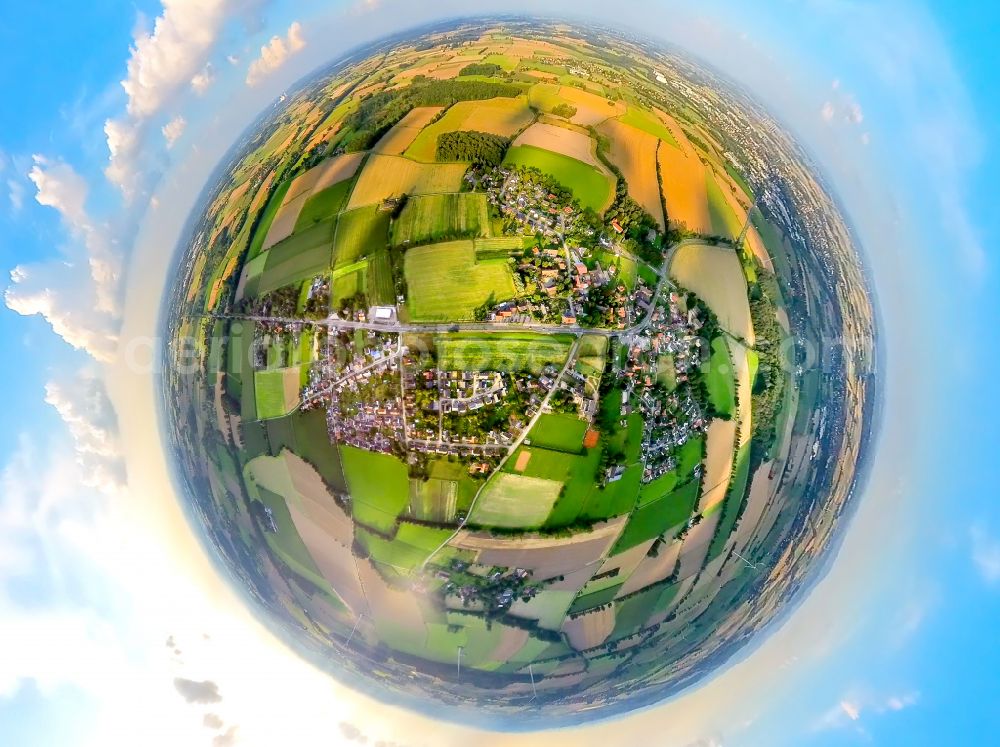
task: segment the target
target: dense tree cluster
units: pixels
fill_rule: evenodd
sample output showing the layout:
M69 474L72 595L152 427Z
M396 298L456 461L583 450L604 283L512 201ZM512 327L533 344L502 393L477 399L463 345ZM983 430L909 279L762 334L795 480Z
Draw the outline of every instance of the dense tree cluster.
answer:
M577 108L570 104L563 102L554 107L550 112L554 115L568 119L572 118L577 112Z
M438 139L436 156L438 161L459 161L468 162L485 167L494 167L500 165L510 144L510 140L504 137L488 133L476 131L455 131L441 134Z
M377 92L362 99L357 109L344 119L342 130L345 134L338 142L338 147L346 151L367 150L394 125L415 107L430 106L448 107L459 101L468 100L483 100L500 97L514 97L521 94L522 87L508 83L488 81L431 80L418 76L410 86L399 90L388 90Z
M476 76L491 77L499 75L502 71L501 67L494 63L472 63L462 68L459 73L460 76Z

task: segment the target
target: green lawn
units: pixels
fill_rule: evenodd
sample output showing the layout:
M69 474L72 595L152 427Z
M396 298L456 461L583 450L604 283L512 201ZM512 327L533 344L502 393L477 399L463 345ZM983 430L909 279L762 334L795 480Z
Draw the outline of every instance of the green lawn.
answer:
M274 370L258 371L253 374L256 401L257 417L262 420L281 417L289 413L289 409L286 405L284 390L284 381L287 369L276 369ZM295 375L298 379L298 367L295 367Z
M262 251L265 238L272 223L291 184L292 179L287 179L279 184L267 203L252 237L248 254L248 259L256 258Z
M344 207L353 185L353 179L346 179L308 197L296 221L294 232L298 232L315 224L338 215Z
M398 458L386 454L371 452L350 446L340 446L340 452L342 465L353 503L353 514L356 521L386 534L391 534L398 516L406 507L409 501L409 480L406 466Z
M481 494L469 518L470 523L482 526L488 526L528 528L540 526L544 523L562 487L561 482L502 472L493 477Z
M454 193L417 196L409 198L398 219L394 222L392 230L392 243L397 246L418 244L457 238L484 236L489 234L489 219L486 195L481 193Z
M540 447L573 453L581 453L583 440L589 426L588 422L572 415L564 414L543 414L531 432L529 439L532 446Z
M565 362L572 344L572 338L562 335L546 335L530 333L464 333L437 338L435 342L439 367L444 370L528 371L538 373L548 364L562 366Z
M263 295L284 286L310 279L327 270L330 267L335 221L326 221L315 225L276 244L267 251L264 269L257 284L255 295Z
M711 347L712 351L709 361L709 369L705 380L710 402L717 413L724 417L731 417L735 406L736 391L733 367L726 342L721 335L712 340Z
M339 268L357 261L387 247L390 219L390 214L373 205L354 209L341 214L336 227L334 253L334 266Z
M595 168L581 161L530 145L520 145L509 149L505 158L504 164L536 168L552 177L563 186L572 191L583 207L589 207L601 213L611 197L613 185L610 179Z
M499 302L513 297L516 293L510 262L501 259L477 261L473 241L456 241L409 249L404 256L404 272L408 290L407 308L413 321L457 321L473 319L475 309L490 299Z
M625 114L618 119L623 123L627 124L656 137L674 147L681 148L664 123L652 113L635 107L630 106Z

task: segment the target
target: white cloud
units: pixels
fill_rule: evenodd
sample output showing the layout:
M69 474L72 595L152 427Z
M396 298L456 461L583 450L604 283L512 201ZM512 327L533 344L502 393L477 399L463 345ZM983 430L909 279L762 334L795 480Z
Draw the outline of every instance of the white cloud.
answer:
M183 116L177 115L162 127L162 132L168 148L171 148L182 135L186 128L187 122Z
M45 401L55 409L65 424L72 439L77 462L81 468L83 484L107 492L113 492L125 487L125 467L119 448L117 418L102 381L90 372L81 370L75 377L47 382Z
M824 713L813 723L812 731L821 731L846 728L852 728L861 733L865 733L862 723L867 714L879 716L904 710L918 704L920 696L918 692L908 690L896 693L876 694L866 690L855 690L846 694L833 706Z
M202 70L193 76L190 83L193 90L200 95L204 94L214 82L216 77L214 69L210 62Z
M86 209L88 184L70 165L36 156L28 178L37 186L36 201L59 212L71 240L64 252L65 256L58 260L15 267L10 274L12 284L5 290L4 299L10 309L23 315L41 315L49 322L55 332L74 348L85 350L98 360L107 361L113 356L119 320L119 300L120 256L108 226L93 220Z
M233 54L229 54L226 58L230 65L234 66L239 64L240 60L239 56Z
M140 174L143 164L148 121L165 110L188 86L201 93L211 84L210 59L226 25L234 16L250 16L267 0L163 0L163 12L154 22L151 30L138 32L135 36L127 66L127 76L120 82L127 95L126 116L107 120L105 129L110 157L105 175L129 197L134 197L142 187Z
M8 195L12 209L17 213L23 208L24 194L24 187L22 183L16 179L11 178L7 180L8 191Z
M285 37L273 36L267 44L261 47L260 56L252 61L248 69L246 80L247 85L254 86L263 78L269 75L284 65L287 60L306 46L306 42L302 35L302 25L297 21L291 24Z
M864 119L863 111L861 107L857 102L852 100L847 105L847 117L850 122L854 124L861 124Z
M823 105L820 111L820 115L824 121L828 122L832 121L835 115L835 111L833 103L827 100Z
M971 531L971 548L973 564L984 581L991 585L1000 582L1000 541L988 534L982 526L974 526Z

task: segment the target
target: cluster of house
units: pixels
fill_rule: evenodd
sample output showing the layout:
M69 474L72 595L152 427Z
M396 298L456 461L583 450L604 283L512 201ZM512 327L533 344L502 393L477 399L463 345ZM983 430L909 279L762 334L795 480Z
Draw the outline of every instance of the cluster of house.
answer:
M523 177L517 170L500 167L483 177L482 183L488 192L488 199L502 214L512 218L525 227L550 239L557 239L566 234L576 232L581 215L575 209L533 179ZM593 229L581 228L585 232L593 233Z
M494 569L485 576L478 576L467 572L467 563L453 563L452 568L439 570L436 575L445 582L443 589L446 595L456 600L457 604L464 608L471 608L492 613L505 612L518 599L526 601L532 599L536 594L539 588L529 583L530 572L522 568L506 569Z
M708 421L699 403L685 384L700 364L702 340L697 334L702 325L696 308L682 309L680 298L672 292L666 304L659 304L653 309L648 327L631 338L626 365L621 375L624 382L622 414L637 411L642 414L644 422L642 453L644 468L643 481L655 479L676 466L674 455L677 448L707 430Z

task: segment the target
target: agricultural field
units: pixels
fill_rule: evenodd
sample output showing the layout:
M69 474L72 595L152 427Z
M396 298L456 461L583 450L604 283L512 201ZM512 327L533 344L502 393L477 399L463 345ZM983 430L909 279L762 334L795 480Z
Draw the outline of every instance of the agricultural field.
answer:
M664 123L663 119L653 113L631 106L625 114L616 120L620 123L640 130L678 149L681 147L670 130Z
M596 144L589 134L565 127L541 122L531 125L511 144L515 147L524 146L530 146L557 153L587 164L599 170L604 171L604 167L596 157Z
M290 237L266 251L266 258L255 289L251 294L248 281L247 295L262 295L286 286L310 279L330 267L333 253L333 237L336 226L336 221L324 221Z
M686 244L677 251L669 269L672 278L683 287L696 293L716 315L723 329L738 339L742 339L752 345L755 340L747 297L746 282L740 260L733 250L726 247L703 244Z
M298 365L287 368L274 370L259 371L253 374L256 401L257 417L262 420L285 416L297 406L299 401L300 369Z
M530 433L529 441L532 446L574 453L579 453L582 449L584 437L589 427L588 422L575 416L558 414L544 414Z
M509 148L504 164L536 168L551 176L562 185L571 190L584 208L590 208L600 213L608 207L613 196L613 187L611 179L593 166L573 158L528 145Z
M381 249L374 252L367 263L366 276L366 296L371 304L382 305L389 305L395 303L395 297L393 273L391 261L388 250Z
M260 216L252 238L248 257L252 259L256 257L263 251L265 242L274 219L284 200L286 194L291 184L291 180L284 180L276 189L269 199L263 211Z
M353 180L348 179L337 183L321 191L312 194L303 206L298 216L293 233L298 233L318 223L336 216L342 211L346 203L354 183Z
M721 337L714 338L711 342L711 355L708 363L709 370L706 376L706 385L710 402L717 413L724 417L732 417L734 413L736 395L733 365L725 338Z
M369 256L387 247L390 221L389 214L373 206L359 208L342 213L336 225L333 264L337 268L352 264L361 258Z
M402 155L410 146L424 128L442 111L442 107L417 107L412 110L380 139L373 149L375 153L391 155Z
M460 333L438 338L435 342L439 367L445 370L478 370L527 371L538 374L547 364L562 366L570 351L571 341L560 336L525 333Z
M348 446L342 446L339 451L345 477L353 499L353 512L355 520L384 534L391 534L397 519L408 505L410 489L406 466L395 457Z
M437 158L437 142L440 135L448 132L467 131L483 132L504 137L511 137L529 125L534 120L534 114L528 106L525 96L514 98L499 98L482 101L466 102L459 102L450 107L442 118L424 128L407 149L405 155L415 160L428 163L435 162Z
M514 297L515 289L510 264L504 259L477 261L473 241L455 241L447 243L417 247L407 251L404 256L404 274L408 289L407 308L412 319L427 321L453 321L471 319L476 308L491 298L497 302Z
M398 218L392 225L392 243L396 246L415 245L454 238L488 236L491 231L486 196L480 193L456 193L410 197Z
M648 133L617 120L609 120L598 126L598 132L608 138L611 147L608 156L612 163L620 169L629 187L629 193L657 222L661 229L665 228L661 196L661 190L656 167L657 150L660 146L659 140Z
M348 205L349 209L380 204L384 200L406 194L412 195L460 191L463 175L468 168L468 164L422 164L404 157L385 155L371 155L357 180Z

